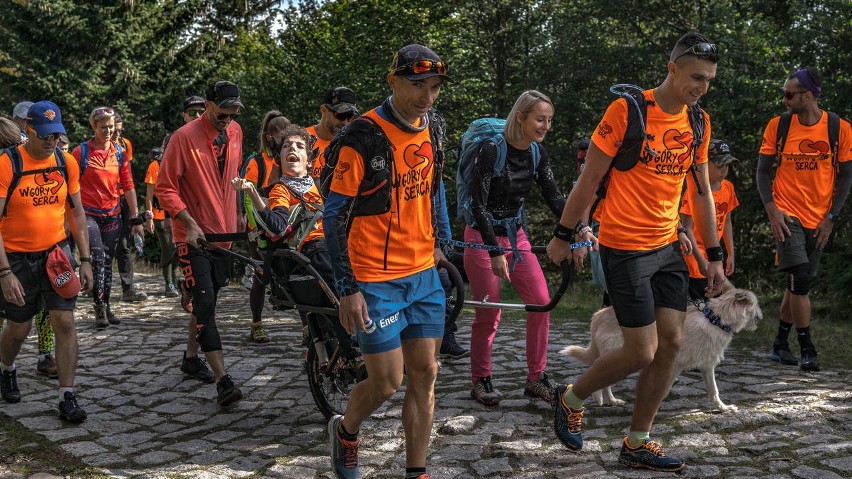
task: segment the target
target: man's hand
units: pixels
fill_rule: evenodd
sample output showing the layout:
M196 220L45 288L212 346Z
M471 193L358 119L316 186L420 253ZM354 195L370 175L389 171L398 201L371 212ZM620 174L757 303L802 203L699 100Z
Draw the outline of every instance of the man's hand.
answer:
M154 220L152 219L147 219L145 223L145 229L149 232L153 234L155 231Z
M547 255L554 264L559 265L564 260L572 261L572 251L570 247L570 243L554 237L551 239L546 248Z
M734 273L735 267L735 262L734 257L731 253L727 258L725 266L725 274L726 276L730 276Z
M726 280L724 275L723 266L721 261L708 262L707 270L705 275L707 279L707 286L705 290L707 297L714 297L718 295L722 292L722 287Z
M206 240L203 232L193 220L192 224L186 226L186 241L191 245L196 248L200 248L198 241L199 239Z
M446 257L441 248L436 247L434 250L433 255L433 256L435 263L436 267L441 260L445 260L450 261Z
M17 306L22 307L25 303L25 291L14 273L10 273L0 279L0 286L2 289L4 299L8 302Z
M90 262L86 261L81 263L79 269L79 273L81 284L81 290L84 294L88 294L92 290L93 286L93 277L92 266Z
M693 254L694 248L689 236L686 232L678 232L678 239L680 242L681 250L684 257L687 257Z
M785 213L779 209L772 203L766 205L767 214L769 219L772 232L775 239L780 242L784 242L791 234L787 223L793 223L792 219Z
M145 232L142 224L137 224L139 225L134 225L130 228L133 234L137 234L140 236L144 238Z
M366 302L360 291L347 296L340 297L339 318L341 324L348 334L355 335L358 330L365 331L365 327L364 323L369 319Z
M817 249L822 250L826 246L834 226L834 222L825 218L820 221L815 230L813 235L816 240L816 245Z

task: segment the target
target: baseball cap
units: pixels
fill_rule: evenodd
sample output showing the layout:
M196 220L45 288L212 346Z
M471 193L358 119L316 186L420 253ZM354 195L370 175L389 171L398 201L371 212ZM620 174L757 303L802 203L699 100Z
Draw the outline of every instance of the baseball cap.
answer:
M66 134L66 130L62 124L62 118L60 110L57 105L50 101L45 100L33 104L29 109L27 116L27 122L36 132L37 136L46 136L50 134L57 133Z
M711 140L709 147L709 161L713 162L716 165L721 167L729 164L735 161L739 161L738 159L731 155L730 146L723 140Z
M151 149L150 156L151 159L158 159L158 160L162 158L164 152L163 148L157 147L155 147Z
M220 108L229 108L234 106L243 107L240 97L239 89L237 85L228 81L220 80L208 86L206 94L206 99L214 103Z
M71 299L77 296L81 289L81 283L72 266L67 256L61 247L56 246L49 254L46 261L46 269L51 285L56 293L60 296L66 299Z
M184 100L183 104L183 108L184 112L193 106L198 106L205 107L205 100L199 96L190 96Z
M29 101L23 101L16 104L13 110L13 117L22 119L26 119L29 110L34 103Z
M328 91L324 99L324 104L329 106L331 110L337 113L357 112L356 101L356 93L351 89L344 87L337 87Z
M583 160L585 157L590 144L590 140L588 139L584 139L579 142L578 147L577 158L581 160Z
M447 75L447 66L434 51L427 47L419 44L410 44L398 50L394 56L391 68L391 73L395 75L402 76L409 80L416 81L436 76L440 76L446 81L453 81Z

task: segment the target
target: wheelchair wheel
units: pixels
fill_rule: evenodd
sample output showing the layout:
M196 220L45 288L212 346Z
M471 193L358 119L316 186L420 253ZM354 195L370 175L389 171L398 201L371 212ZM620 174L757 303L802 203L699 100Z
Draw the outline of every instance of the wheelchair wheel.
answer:
M354 385L367 377L366 368L363 361L339 358L332 363L325 365L320 364L319 357L313 345L308 347L307 364L309 386L315 403L327 421L335 415L343 414L347 405L351 389ZM326 344L332 343L336 344L335 339L328 339Z

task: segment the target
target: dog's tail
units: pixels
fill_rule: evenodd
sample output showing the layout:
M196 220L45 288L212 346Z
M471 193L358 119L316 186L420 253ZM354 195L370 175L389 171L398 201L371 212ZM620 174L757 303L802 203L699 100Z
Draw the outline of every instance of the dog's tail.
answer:
M598 327L601 320L599 316L603 310L601 310L593 316L590 326L590 341L586 349L580 346L572 345L568 346L560 351L560 354L574 358L586 365L590 365L601 354L595 340Z

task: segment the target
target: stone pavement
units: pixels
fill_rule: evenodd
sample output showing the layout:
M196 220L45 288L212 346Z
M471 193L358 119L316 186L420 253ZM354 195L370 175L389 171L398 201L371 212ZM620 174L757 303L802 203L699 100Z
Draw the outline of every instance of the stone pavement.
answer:
M300 323L292 312L269 312L264 322L273 339L268 345L254 345L248 339L248 293L240 287L225 287L219 300L219 326L223 339L227 368L246 398L228 410L220 410L215 404L215 387L188 379L178 370L186 336L186 317L175 300L162 297L155 275L139 274L140 286L152 296L145 303L114 303L122 324L97 333L93 328L91 300L81 298L77 325L80 344L77 397L90 416L83 425L64 425L56 415L56 382L35 374L35 336L31 337L18 359L20 388L25 398L19 404L0 403L0 411L110 476L134 478L330 478L326 424L311 399L303 366ZM765 351L730 351L717 372L722 400L740 407L737 413L708 411L703 384L698 372L683 374L662 406L653 435L663 441L669 453L681 455L689 462L684 477L767 478L840 478L852 476L852 375L842 370L807 374L769 362ZM433 478L521 478L564 477L595 478L672 477L668 474L626 469L615 460L631 413L629 407L587 407L586 446L582 454L568 452L553 436L551 406L522 396L525 372L523 320L505 319L496 339L494 384L505 396L499 407L487 408L469 399L469 361L444 362L436 389L437 407L428 467ZM400 478L404 472L404 450L400 417L403 394L399 393L363 427L360 453L362 478ZM553 380L569 381L583 370L557 354L567 344L588 342L587 328L581 322L552 326L548 372ZM614 387L615 396L632 401L632 378ZM460 342L468 344L470 312L460 318Z

